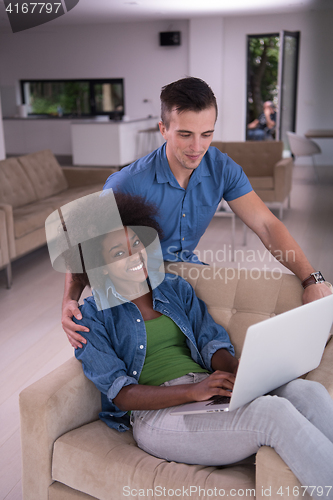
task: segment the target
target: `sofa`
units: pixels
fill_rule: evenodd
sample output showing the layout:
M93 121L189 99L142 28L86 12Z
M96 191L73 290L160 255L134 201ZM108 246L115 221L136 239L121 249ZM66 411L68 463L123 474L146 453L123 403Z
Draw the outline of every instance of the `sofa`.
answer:
M0 161L0 210L5 213L9 263L5 263L7 267L7 277L10 269L10 262L45 244L46 238L44 225L47 217L56 209L72 200L102 189L107 177L115 170L111 168L95 168L61 167L50 149L18 157L14 157Z
M20 397L21 436L23 464L23 500L119 500L126 497L131 498L148 497L153 499L190 496L194 500L216 498L231 496L237 499L245 497L276 500L287 499L294 487L302 492L302 498L309 499L309 495L304 495L298 480L274 450L268 447L262 447L257 454L239 463L223 467L210 467L169 462L152 456L138 448L133 438L131 430L120 432L110 428L97 417L101 406L99 390L84 375L80 362L73 357L54 371L22 391ZM250 271L180 263L168 264L167 271L181 275L191 283L199 297L205 301L213 318L227 329L235 346L236 356L240 356L245 334L248 326L300 305L303 289L297 277L289 274L273 275L268 272L252 275ZM333 340L327 344L322 361L319 367L306 376L310 379L323 383L333 396Z
M283 141L254 141L232 142L215 142L213 141L211 145L216 147L224 153L225 153L241 166L248 177L254 190L262 200L266 203L269 208L278 208L279 212L279 218L282 219L283 215L283 209L287 199L290 207L290 194L292 186L292 172L293 162L292 158L283 158Z

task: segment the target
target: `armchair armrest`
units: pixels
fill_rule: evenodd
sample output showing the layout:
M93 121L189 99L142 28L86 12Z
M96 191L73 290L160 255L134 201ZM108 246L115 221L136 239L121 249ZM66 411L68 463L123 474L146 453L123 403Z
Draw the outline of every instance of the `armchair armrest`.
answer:
M61 167L70 188L81 186L87 186L102 183L100 184L104 184L109 176L118 169L112 168L92 168L70 167Z
M290 194L292 186L292 173L293 161L290 157L279 161L275 164L274 169L274 181L275 195L276 201L284 201L286 197Z
M0 268L1 268L9 263L9 250L8 246L6 217L5 211L0 208Z
M310 495L302 489L301 484L293 473L272 447L262 446L256 454L256 500L263 500L268 498L271 500L277 500L294 498L299 497L306 500L311 499Z
M54 371L22 391L19 398L20 407L23 472L23 496L25 500L48 500L45 496L49 485L53 482L51 473L53 444L58 437L67 432L97 419L101 406L101 400L99 391L84 375L80 362L73 357Z
M333 399L333 338L332 336L326 346L320 365L318 367L307 374L306 379L315 381L319 382L327 389Z
M16 254L14 231L13 209L11 205L2 203L0 201L0 209L4 211L5 215L6 224L7 240L8 247L9 259L11 259L15 258Z

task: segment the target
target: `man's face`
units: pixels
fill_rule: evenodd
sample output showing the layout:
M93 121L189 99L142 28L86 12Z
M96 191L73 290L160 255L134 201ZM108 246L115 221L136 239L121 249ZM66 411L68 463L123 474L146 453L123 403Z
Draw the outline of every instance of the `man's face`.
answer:
M166 148L166 154L171 170L175 173L187 170L193 171L193 169L197 168L210 145L213 138L214 127L216 120L216 112L215 107L211 107L198 112L192 111L186 111L179 113L174 108L169 115L170 123L168 130L162 122L160 122L160 130L167 143Z

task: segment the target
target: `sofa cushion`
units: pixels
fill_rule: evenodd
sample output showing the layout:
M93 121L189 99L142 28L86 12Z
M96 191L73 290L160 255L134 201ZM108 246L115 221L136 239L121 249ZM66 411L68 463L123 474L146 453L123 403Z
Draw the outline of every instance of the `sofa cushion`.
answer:
M54 210L52 203L48 200L43 200L38 202L21 207L18 208L13 211L14 221L14 231L15 239L18 239L40 228L44 227L45 221L46 219Z
M66 190L54 196L18 208L13 211L14 221L14 231L15 239L18 239L34 231L44 227L46 218L54 211L69 202L92 193L93 192L102 190L103 185L97 185L95 186L85 186Z
M66 190L58 194L53 196L48 199L52 204L54 206L54 210L59 208L64 205L74 200L102 190L103 188L103 184L97 184L95 185L78 187Z
M18 161L17 158L10 158L5 160L0 161L0 202L6 204L10 205L14 208L22 206L37 200L33 185L31 181L22 166Z
M162 484L167 489L180 490L196 486L210 490L223 488L227 497L231 489L237 488L246 490L255 488L255 479L254 456L240 463L225 467L207 467L199 465L190 465L171 462L151 456L137 447L132 435L132 431L120 432L110 428L101 421L97 421L78 428L63 435L55 442L54 447L52 465L52 479L97 498L101 500L118 500L128 495L128 488L137 490L137 494L129 497L139 496L139 490L153 489ZM166 499L174 495L164 495ZM177 495L182 497L187 495ZM155 498L155 494L150 497Z
M32 184L38 200L44 199L67 189L68 188L68 184L60 166L53 154L50 150L46 150L19 157L18 160Z

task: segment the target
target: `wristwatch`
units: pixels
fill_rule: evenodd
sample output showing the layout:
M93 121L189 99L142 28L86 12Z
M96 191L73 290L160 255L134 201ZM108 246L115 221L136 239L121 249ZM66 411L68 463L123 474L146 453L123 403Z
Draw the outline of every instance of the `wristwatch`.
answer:
M324 283L325 281L325 280L321 272L319 271L312 273L307 278L302 281L302 285L304 289L309 286L313 284Z

